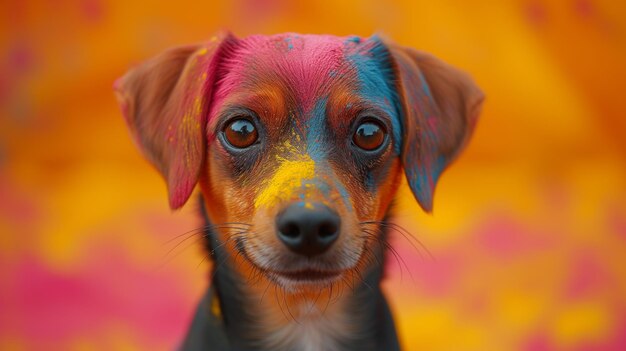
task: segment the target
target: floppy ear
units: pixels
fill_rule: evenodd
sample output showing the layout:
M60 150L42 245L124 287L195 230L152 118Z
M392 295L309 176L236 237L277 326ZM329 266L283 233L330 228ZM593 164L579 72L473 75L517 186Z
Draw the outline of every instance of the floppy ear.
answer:
M217 67L227 42L235 39L228 33L220 33L205 44L173 48L149 60L128 72L114 84L114 88L124 116L135 141L144 155L159 171L167 182L170 208L175 209L179 208L187 201L197 182L204 161L206 145L205 129L209 105L216 77Z
M467 74L429 54L391 43L387 46L394 60L397 79L397 87L403 110L403 139L402 160L409 186L420 205L427 212L432 211L433 195L438 178L444 169L450 164L463 148L471 135L481 109L484 95Z

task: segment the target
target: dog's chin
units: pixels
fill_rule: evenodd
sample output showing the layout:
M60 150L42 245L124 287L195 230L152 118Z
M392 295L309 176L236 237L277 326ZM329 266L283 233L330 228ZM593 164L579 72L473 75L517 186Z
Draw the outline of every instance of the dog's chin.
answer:
M340 281L345 273L343 270L329 270L303 269L305 270L293 271L266 271L266 275L268 279L287 291L294 291L313 290L327 288Z

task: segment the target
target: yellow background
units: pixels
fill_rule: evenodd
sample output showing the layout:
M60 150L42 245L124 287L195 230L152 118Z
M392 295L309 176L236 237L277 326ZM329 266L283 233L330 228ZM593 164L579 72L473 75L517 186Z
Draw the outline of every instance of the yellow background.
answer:
M626 350L626 36L626 2L605 0L529 1L336 1L241 0L232 2L56 0L58 1L0 1L0 350L46 350L175 349L207 283L208 265L198 242L171 239L200 225L193 202L175 214L168 211L165 184L134 148L114 99L111 83L129 67L173 45L203 41L219 28L228 28L239 36L290 32L369 35L378 31L402 44L428 51L470 72L487 95L483 113L469 148L442 178L436 193L434 215L423 215L407 190L401 192L397 221L412 232L435 256L435 260L424 259L399 235L392 240L408 267L392 260L385 286L396 316L403 345L410 350Z

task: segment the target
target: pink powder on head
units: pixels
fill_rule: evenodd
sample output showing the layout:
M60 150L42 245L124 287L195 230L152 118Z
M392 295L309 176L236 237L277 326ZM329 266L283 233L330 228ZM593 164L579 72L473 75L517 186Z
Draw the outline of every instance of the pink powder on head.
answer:
M303 35L291 33L286 33L272 36L255 35L239 40L232 52L222 62L221 72L227 72L220 77L217 88L213 96L212 105L209 118L213 117L223 104L225 99L243 86L247 88L251 85L269 82L280 84L289 89L298 100L298 104L305 112L313 109L317 99L325 93L330 81L345 79L348 72L344 55L345 50L350 48L350 42L349 37L339 37L324 35Z

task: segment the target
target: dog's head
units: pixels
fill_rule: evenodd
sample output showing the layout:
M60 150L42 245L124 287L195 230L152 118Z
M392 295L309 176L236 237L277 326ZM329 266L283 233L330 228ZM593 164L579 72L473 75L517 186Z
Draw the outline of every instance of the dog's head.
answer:
M468 76L430 55L373 37L368 38L286 34L238 39L228 34L219 34L205 44L172 49L135 68L116 83L116 90L127 122L138 145L167 181L171 208L177 209L186 202L196 184L200 184L211 221L215 224L221 244L234 258L243 257L241 270L261 270L270 281L290 289L303 289L337 281L348 271L365 269L368 261L366 251L380 239L380 223L388 211L404 170L410 188L423 209L430 212L435 185L441 173L463 147L472 131L480 110L483 95Z

